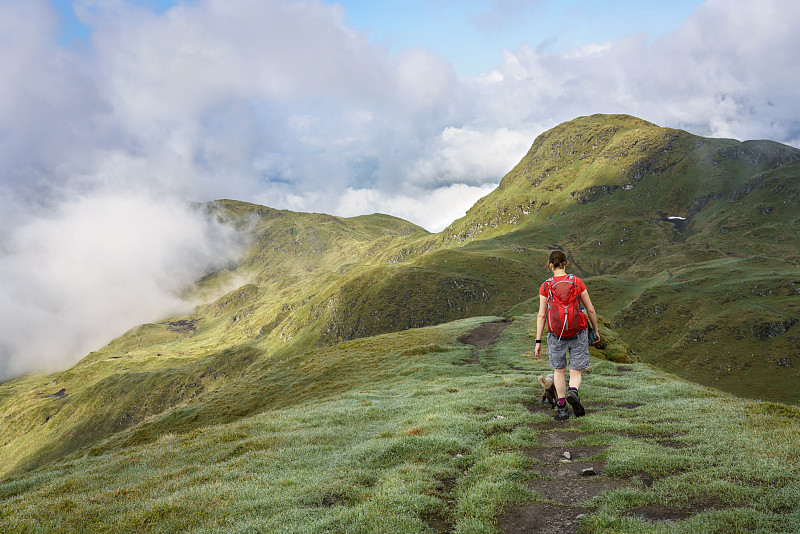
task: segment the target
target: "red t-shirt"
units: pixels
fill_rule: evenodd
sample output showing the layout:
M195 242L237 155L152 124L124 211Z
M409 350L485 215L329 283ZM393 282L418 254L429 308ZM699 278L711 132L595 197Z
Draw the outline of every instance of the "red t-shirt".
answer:
M575 276L578 297L587 289L584 283L579 277ZM548 291L546 287L546 282L540 286L539 295L547 297L548 295ZM559 281L565 279L569 275L564 275L562 276L557 276L553 277L554 281Z

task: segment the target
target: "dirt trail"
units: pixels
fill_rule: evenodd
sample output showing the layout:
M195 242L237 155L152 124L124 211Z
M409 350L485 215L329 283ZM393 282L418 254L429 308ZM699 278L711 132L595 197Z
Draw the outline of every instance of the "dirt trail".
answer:
M654 480L637 475L625 478L612 477L604 474L605 462L599 457L610 445L579 446L570 444L587 434L574 429L575 418L565 422L550 421L530 426L540 432L537 446L529 447L524 452L537 463L528 471L531 477L527 485L541 497L524 505L507 510L497 518L498 529L507 534L546 532L550 534L573 534L579 531L582 516L593 512L586 504L603 492L627 486L650 487ZM703 511L723 507L713 496L702 496L692 500L686 508L657 505L642 506L629 511L628 515L649 522L672 522L684 519ZM636 409L640 404L617 403L611 406L587 404L587 416L613 408ZM527 406L530 412L554 414L553 409L532 401ZM665 441L666 447L676 443ZM569 454L569 461L565 457L565 452ZM590 467L593 472L585 473Z
M507 319L502 319L484 323L458 339L459 342L472 345L478 350L482 350L487 348L491 345L495 343L501 334L512 322Z
M538 439L541 446L526 448L525 453L537 463L529 471L531 478L527 483L528 487L540 495L541 499L506 511L498 517L498 526L502 532L509 534L546 532L550 534L569 534L577 532L580 525L580 517L592 512L585 507L586 503L603 492L632 484L631 480L611 478L604 475L605 462L597 458L606 449L608 445L578 446L569 445L585 433L570 430L570 423L554 421L536 425L536 429L542 432ZM551 408L532 403L528 407L531 412L555 413Z
M488 348L496 342L504 330L511 324L511 320L505 319L501 319L484 323L457 339L462 343L472 345L475 347L472 353L472 359L463 364L476 365L480 365L481 363L479 355L479 351Z
M581 432L566 430L570 424L553 421L536 426L544 433L539 437L543 447L530 447L524 452L538 463L530 472L532 477L527 486L541 495L547 501L536 501L507 511L498 518L498 527L505 533L544 532L554 534L575 532L579 525L579 516L588 512L581 505L604 491L624 485L625 481L611 481L602 475L604 461L588 461L603 451L607 446L569 447L568 443L582 436ZM457 340L474 346L472 363L479 364L478 351L486 349L496 342L502 333L512 322L507 320L485 322ZM553 410L532 402L528 407L531 412L549 411ZM583 470L589 468L594 470L594 476L583 475ZM440 525L438 529L429 521L435 532L447 532ZM569 452L570 461L564 459L564 452Z
M525 453L535 463L528 471L530 477L526 485L540 497L528 503L507 510L497 517L497 526L504 534L533 533L546 532L550 534L573 534L578 532L582 517L593 512L586 504L603 492L627 486L650 487L653 480L644 480L638 476L623 478L607 476L604 472L606 466L601 454L611 445L598 445L584 446L571 444L587 434L574 428L575 418L568 421L548 421L529 426L539 432L537 445L525 448ZM670 522L687 518L701 511L721 506L712 498L696 498L687 509L657 505L645 506L629 511L628 515L650 522ZM511 321L497 320L484 323L460 338L460 342L474 346L472 364L480 364L478 353L494 344ZM436 533L451 533L454 527L442 516L426 518L429 526ZM615 403L611 405L587 405L587 417L610 408L636 409L640 404ZM554 414L553 409L533 399L527 405L528 410L534 413ZM610 377L631 369L619 366L616 373L607 373ZM618 389L613 386L605 386L611 389Z

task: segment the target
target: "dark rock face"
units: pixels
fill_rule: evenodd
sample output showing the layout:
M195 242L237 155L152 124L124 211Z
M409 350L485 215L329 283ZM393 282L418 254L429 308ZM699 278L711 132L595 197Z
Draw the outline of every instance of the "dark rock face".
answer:
M754 335L759 339L763 341L769 339L785 334L797 322L794 318L790 318L784 321L774 321L767 323L762 323L754 325L753 330Z
M716 192L712 192L705 195L699 196L693 199L692 201L690 213L695 214L701 211L709 202L720 199L721 195Z
M765 181L766 177L762 174L751 179L742 184L733 191L730 197L730 203L734 203L737 202L754 191L755 191L765 188Z
M612 194L621 187L614 185L599 185L597 186L593 186L571 193L570 197L575 197L578 203L583 204L593 202L606 195Z

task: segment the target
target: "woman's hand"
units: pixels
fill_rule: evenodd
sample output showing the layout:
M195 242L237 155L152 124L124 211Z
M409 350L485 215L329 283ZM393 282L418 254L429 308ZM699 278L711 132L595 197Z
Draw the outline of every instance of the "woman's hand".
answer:
M535 345L535 349L534 353L537 358L540 359L541 359L541 343L536 343Z

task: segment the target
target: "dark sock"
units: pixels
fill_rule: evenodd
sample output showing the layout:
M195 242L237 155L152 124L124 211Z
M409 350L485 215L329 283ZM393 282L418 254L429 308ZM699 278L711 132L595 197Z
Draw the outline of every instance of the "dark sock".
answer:
M559 398L558 401L557 400L559 406L564 406L566 401L566 398Z
M569 387L569 390L573 390L578 391L578 388L574 387Z

